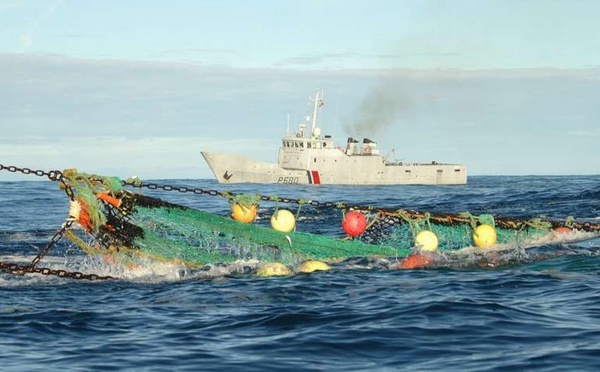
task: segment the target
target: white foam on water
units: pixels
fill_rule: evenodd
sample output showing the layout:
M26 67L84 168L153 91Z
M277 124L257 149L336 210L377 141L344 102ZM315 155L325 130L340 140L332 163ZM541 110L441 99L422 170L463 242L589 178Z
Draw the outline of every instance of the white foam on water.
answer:
M10 234L8 237L8 241L12 242L16 242L29 241L36 239L35 238L34 234L27 232L17 232Z
M103 276L109 276L116 279L144 283L151 283L174 282L195 279L211 279L235 275L251 275L261 262L257 260L241 260L230 263L207 265L198 269L191 270L181 264L162 262L144 258L126 259L119 260L119 256L97 255L93 256L79 255L67 255L65 256L47 256L39 263L38 267ZM516 259L526 257L528 249L548 245L574 243L585 244L589 242L591 248L598 248L597 239L600 235L596 233L580 231L574 231L567 233L560 233L552 232L536 239L523 242L494 246L484 250L471 246L452 252L436 252L432 257L438 264L463 262L466 266L489 254L502 253ZM63 284L72 279L40 274L14 275L3 271L0 275L0 287L29 285ZM367 258L351 260L335 265L339 269L384 269L392 267L394 263L387 259L373 260ZM5 255L0 257L0 261L26 265L30 264L36 255Z

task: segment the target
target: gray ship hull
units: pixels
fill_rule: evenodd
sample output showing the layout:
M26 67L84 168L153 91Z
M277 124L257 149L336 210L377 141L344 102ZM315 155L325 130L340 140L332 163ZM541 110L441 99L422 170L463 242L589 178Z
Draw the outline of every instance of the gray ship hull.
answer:
M467 184L467 171L465 166L459 164L427 163L394 163L386 162L381 156L365 155L356 155L350 156L336 148L326 150L322 149L318 150L318 155L308 150L300 151L285 164L290 154L283 154L280 149L280 163L258 162L240 155L209 152L201 152L219 183L283 183L306 184L355 185L456 185Z

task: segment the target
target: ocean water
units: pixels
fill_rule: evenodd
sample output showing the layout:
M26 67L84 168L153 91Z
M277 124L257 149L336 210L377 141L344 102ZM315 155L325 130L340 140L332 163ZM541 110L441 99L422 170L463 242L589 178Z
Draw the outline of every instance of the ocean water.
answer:
M597 371L600 367L600 237L572 243L556 242L535 249L541 252L561 251L569 254L529 256L498 268L468 266L415 270L391 270L372 268L344 269L282 277L261 278L250 275L196 276L168 266L156 268L136 276L122 275L118 280L90 281L37 275L17 276L0 272L0 369L8 371L58 370L77 371L131 370L136 371L332 371L511 371ZM600 223L600 176L550 177L470 176L468 185L447 187L413 186L347 187L280 185L219 185L211 180L163 180L156 183L287 197L429 211L487 213L511 217L541 217L562 219L571 216ZM29 259L45 246L64 221L68 211L68 199L55 183L47 181L0 182L0 255L3 261ZM111 265L89 260L62 240L38 266L61 266L85 272L105 272ZM230 206L219 197L159 191L146 191L163 199L225 215ZM340 234L339 218L327 214L316 223L310 219L298 221L298 228L317 233Z

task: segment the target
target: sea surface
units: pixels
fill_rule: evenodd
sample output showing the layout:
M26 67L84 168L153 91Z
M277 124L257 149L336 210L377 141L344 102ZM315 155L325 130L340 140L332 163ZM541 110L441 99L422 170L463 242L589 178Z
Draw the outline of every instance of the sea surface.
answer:
M494 268L477 265L434 269L396 270L375 268L341 269L282 277L258 277L251 275L217 275L208 277L168 267L155 267L135 275L123 275L116 280L92 281L41 275L16 276L0 271L0 371L118 371L484 371L596 371L600 369L600 237L572 243L553 242L536 249L546 252L561 251L570 254L533 256ZM454 213L465 211L511 217L576 218L600 223L600 176L473 176L464 187L398 186L364 187L273 185L220 185L212 180L153 180L159 184L270 195L380 207ZM32 181L0 181L0 255L3 261L28 260L45 247L64 222L69 210L68 199L55 183L32 176ZM107 273L109 263L88 262L85 256L62 239L37 266L60 267L87 273ZM227 216L229 205L222 197L157 190L145 192L167 200ZM309 218L298 222L298 229L322 234L341 235L339 216L327 214L316 223Z

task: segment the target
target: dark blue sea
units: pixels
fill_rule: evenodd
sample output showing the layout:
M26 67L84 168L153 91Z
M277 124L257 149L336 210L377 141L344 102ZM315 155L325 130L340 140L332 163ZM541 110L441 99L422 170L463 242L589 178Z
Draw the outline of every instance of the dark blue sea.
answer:
M412 270L393 270L376 268L340 269L283 277L258 277L251 275L197 276L177 270L149 271L147 275L104 281L91 281L40 275L17 276L0 272L0 369L8 371L62 370L69 371L400 371L596 371L600 369L600 238L570 243L553 243L537 248L546 252L559 250L570 254L542 255L498 267L467 266ZM574 218L600 222L600 176L474 176L463 186L440 187L424 186L336 187L285 185L220 185L211 180L154 180L162 184L345 203L438 212L488 213L510 217ZM33 176L31 181L0 181L0 255L3 261L29 259L42 249L65 221L69 208L68 199L55 183ZM62 239L38 265L91 273L106 271L106 267L83 264L85 256ZM225 215L230 207L224 199L215 196L155 190L146 192L170 201ZM297 222L299 230L336 235L340 233L339 218L332 216L311 224L309 219Z

